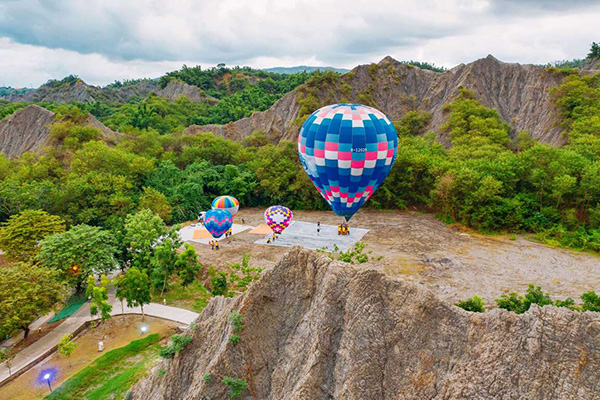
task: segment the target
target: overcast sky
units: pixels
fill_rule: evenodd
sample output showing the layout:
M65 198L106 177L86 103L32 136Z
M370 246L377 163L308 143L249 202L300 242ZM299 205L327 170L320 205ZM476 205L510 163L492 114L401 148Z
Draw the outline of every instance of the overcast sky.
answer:
M103 85L116 80L159 76L184 64L209 67L221 62L231 65L247 65L259 68L281 66L310 65L352 68L357 65L378 61L388 54L399 60L420 60L450 67L492 54L501 61L527 63L545 63L550 61L585 57L592 41L600 42L600 0L423 0L417 1L351 0L0 0L0 86L38 86L49 79L58 79L74 73L90 84Z

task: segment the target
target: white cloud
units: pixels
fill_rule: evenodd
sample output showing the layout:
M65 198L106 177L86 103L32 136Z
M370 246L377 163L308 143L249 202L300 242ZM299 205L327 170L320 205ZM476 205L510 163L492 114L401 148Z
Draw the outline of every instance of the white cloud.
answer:
M6 38L0 38L0 86L27 87L36 87L51 79L61 79L66 76L72 74L78 75L89 84L102 85L118 80L142 78L156 78L168 71L180 68L185 63L193 65L192 61L163 61L151 62L139 60L126 61L120 60L111 60L101 54L82 54L72 51L60 49L51 49L37 46L17 44Z
M220 62L261 67L306 64L321 66L328 65L351 68L358 64L377 61L387 54L402 60L411 59L431 62L449 67L492 54L504 61L545 63L553 60L585 56L591 41L598 41L597 22L600 18L600 7L591 1L575 0L566 7L561 1L471 0L420 0L404 1L382 0L347 0L343 2L332 0L201 0L91 0L85 1L52 0L4 0L0 5L0 78L0 85L38 85L49 78L59 78L72 73L93 84L105 84L117 79L158 76L183 64L212 66Z

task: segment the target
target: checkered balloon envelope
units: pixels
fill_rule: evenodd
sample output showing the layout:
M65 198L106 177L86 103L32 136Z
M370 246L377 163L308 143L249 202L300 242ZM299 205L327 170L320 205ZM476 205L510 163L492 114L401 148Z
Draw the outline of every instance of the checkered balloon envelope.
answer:
M214 238L218 239L229 230L232 226L233 220L230 212L224 209L216 208L207 211L205 215L204 225L207 230Z
M373 194L390 172L397 155L398 139L396 131L391 121L379 110L361 104L333 104L319 109L308 117L302 126L298 138L298 149L300 161L305 171L319 192L337 215L345 217L347 222Z
M281 233L284 229L288 227L292 221L293 215L292 211L288 208L284 206L279 205L275 205L270 207L266 209L264 215L266 224L276 233Z

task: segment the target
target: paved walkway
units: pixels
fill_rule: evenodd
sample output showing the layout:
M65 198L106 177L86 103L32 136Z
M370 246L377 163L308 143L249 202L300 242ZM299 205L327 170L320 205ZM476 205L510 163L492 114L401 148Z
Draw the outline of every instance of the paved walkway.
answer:
M86 303L76 312L53 330L40 339L18 353L15 358L11 367L13 375L17 373L28 369L34 365L43 354L50 355L55 349L60 339L66 334L72 334L85 323L91 320L89 309L89 303ZM144 306L144 315L173 321L188 325L200 315L191 311L174 307L166 306L154 303L151 303ZM109 298L113 307L111 315L121 315L121 303L111 294ZM0 364L0 387L9 376L8 370L4 364ZM125 305L124 310L124 314L141 314L141 307L130 308Z

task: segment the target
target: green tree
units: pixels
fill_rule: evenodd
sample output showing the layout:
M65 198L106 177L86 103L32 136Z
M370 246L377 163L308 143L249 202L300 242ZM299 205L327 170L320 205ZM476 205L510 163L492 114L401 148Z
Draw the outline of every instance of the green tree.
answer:
M112 234L97 227L85 225L78 225L65 232L52 235L43 240L40 245L41 249L37 258L44 266L55 269L61 272L63 278L79 290L89 277L95 273L107 274L116 267L114 240Z
M90 299L91 302L90 307L90 312L92 317L99 315L102 323L111 317L112 306L108 302L108 289L110 282L108 278L103 274L100 281L96 286L94 277L90 275L87 280L87 285L86 294Z
M152 259L151 260L152 271L151 276L152 283L155 289L161 288L161 297L164 293L164 291L168 289L169 280L175 270L178 259L177 250L181 247L182 243L177 231L179 227L174 227L163 237L162 237L154 250Z
M176 264L176 268L178 276L181 280L181 284L184 290L186 287L194 282L198 273L200 269L198 262L196 251L194 249L190 244L186 243L185 245L185 249L178 257Z
M600 58L600 44L593 42L591 46L590 51L587 56L588 59L596 59Z
M168 223L171 219L171 214L172 208L164 195L157 190L153 188L149 187L144 187L142 196L140 198L139 209L148 209L156 214L164 221Z
M11 216L7 222L0 229L0 247L10 259L24 262L32 260L38 254L38 243L49 235L65 231L65 223L63 219L40 210L26 210L18 214Z
M29 324L40 316L49 311L66 296L66 288L57 271L51 268L44 268L39 266L22 263L18 263L5 268L0 268L0 337L11 336L21 329L25 331L25 338L29 332Z
M72 334L65 334L59 341L57 349L58 353L62 356L69 359L69 365L71 365L70 357L75 350L76 344L72 339Z
M152 256L154 252L154 247L159 238L167 234L168 230L163 220L155 213L147 209L145 209L133 214L128 215L125 221L124 229L125 235L124 239L130 247L130 253L132 261L132 265L142 269L149 269Z
M135 267L131 267L123 274L119 275L115 284L117 297L122 303L124 298L127 302L128 307L134 307L141 306L142 318L145 318L144 312L143 308L144 304L149 304L151 300L151 286L150 281L146 272Z

